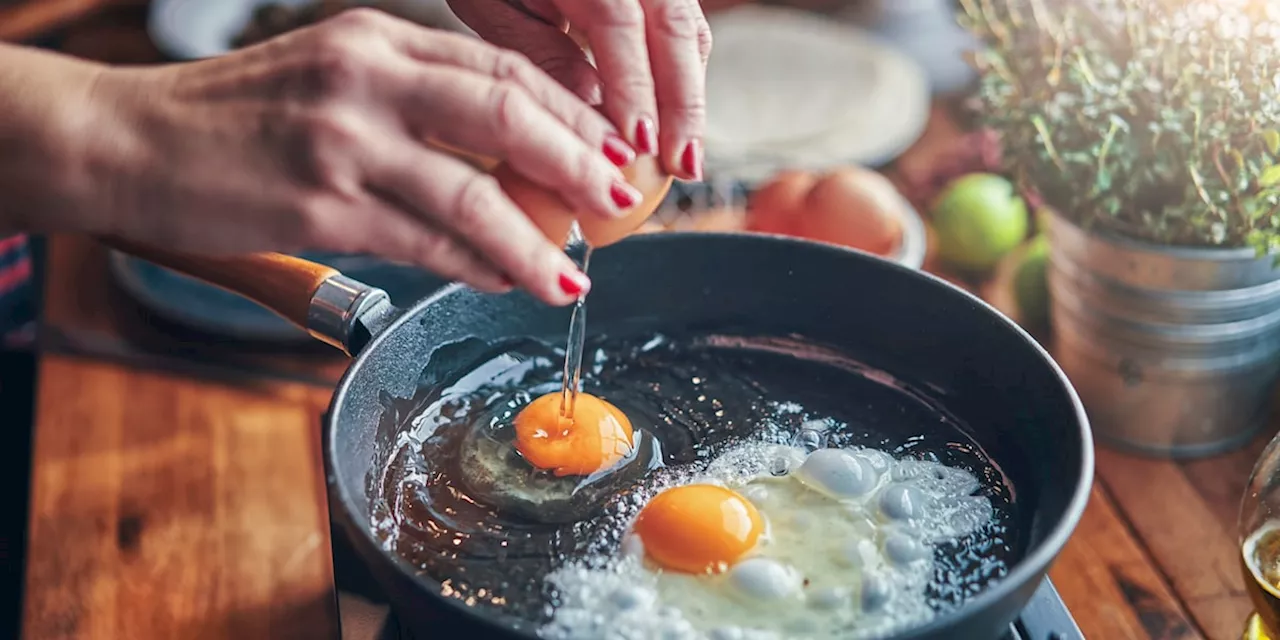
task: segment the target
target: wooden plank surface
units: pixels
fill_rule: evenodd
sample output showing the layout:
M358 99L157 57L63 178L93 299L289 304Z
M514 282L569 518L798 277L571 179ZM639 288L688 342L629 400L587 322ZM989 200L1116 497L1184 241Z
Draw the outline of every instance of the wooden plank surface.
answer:
M1239 540L1236 525L1238 508L1248 475L1267 438L1263 437L1241 450L1208 459L1184 463L1140 458L1102 449L1098 453L1098 476L1114 496L1141 543L1146 547L1179 598L1208 638L1237 638L1252 608L1247 594L1243 589L1239 561Z
M331 638L337 629L327 511L319 453L318 423L328 392L314 387L283 384L237 387L132 370L111 365L47 355L40 366L24 626L25 638L107 640L161 638Z
M1086 638L1112 640L1187 640L1207 637L1197 629L1158 567L1129 528L1113 499L1101 485L1095 484L1089 505L1073 536L1050 571L1050 576Z

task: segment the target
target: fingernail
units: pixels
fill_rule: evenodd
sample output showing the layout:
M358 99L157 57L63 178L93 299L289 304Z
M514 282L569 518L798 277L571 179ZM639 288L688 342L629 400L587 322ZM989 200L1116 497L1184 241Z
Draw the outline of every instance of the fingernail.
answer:
M615 166L622 167L631 164L636 158L636 152L622 138L614 134L609 134L605 139L603 146L603 153Z
M656 126L651 118L642 115L637 122L635 130L635 143L636 149L639 153L650 154L655 153L657 149L657 139Z
M680 167L691 180L701 180L702 176L702 152L700 140L694 139L689 142L685 147L680 158Z
M575 297L580 296L590 288L590 281L586 275L580 271L574 270L574 271L563 273L559 276L559 284L562 290L567 294Z
M610 195L615 205L619 208L625 210L633 207L641 201L642 195L639 191L626 182L616 181L610 186Z

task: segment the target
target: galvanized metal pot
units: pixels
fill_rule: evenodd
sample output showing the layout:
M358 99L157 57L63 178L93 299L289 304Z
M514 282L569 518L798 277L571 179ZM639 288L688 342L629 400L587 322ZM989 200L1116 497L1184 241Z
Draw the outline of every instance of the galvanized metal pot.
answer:
M1274 268L1272 256L1259 257L1253 249L1209 249L1160 246L1087 232L1056 214L1046 216L1051 248L1048 272L1054 340L1053 353L1081 396L1100 443L1135 452L1170 457L1199 457L1228 450L1246 442L1268 421L1272 391L1280 374L1280 269Z

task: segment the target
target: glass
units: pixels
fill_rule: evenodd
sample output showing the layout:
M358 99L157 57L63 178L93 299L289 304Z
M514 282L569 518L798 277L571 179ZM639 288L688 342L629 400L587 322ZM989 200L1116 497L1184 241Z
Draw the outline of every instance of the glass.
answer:
M1245 586L1254 605L1255 613L1249 618L1242 640L1280 640L1280 435L1277 435L1267 446L1254 468L1241 502L1238 524L1240 563Z

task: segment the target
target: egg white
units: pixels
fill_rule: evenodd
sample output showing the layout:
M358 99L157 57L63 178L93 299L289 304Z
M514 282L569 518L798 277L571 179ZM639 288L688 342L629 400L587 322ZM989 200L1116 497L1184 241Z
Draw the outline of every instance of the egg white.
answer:
M995 516L988 499L972 495L981 485L970 473L931 462L900 459L872 449L819 449L813 452L787 445L751 443L728 450L712 462L703 473L684 482L720 484L738 491L757 506L767 530L749 556L721 574L695 576L661 569L643 557L643 542L633 535L624 539L620 552L605 561L566 565L547 577L561 597L543 631L543 637L569 639L763 640L777 638L872 638L928 621L934 614L925 592L934 572L933 544L971 534Z

